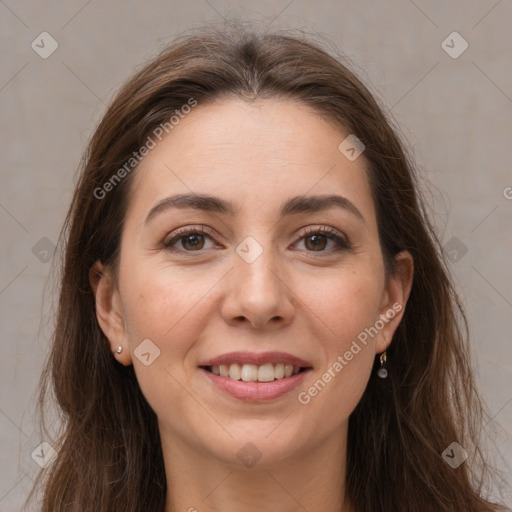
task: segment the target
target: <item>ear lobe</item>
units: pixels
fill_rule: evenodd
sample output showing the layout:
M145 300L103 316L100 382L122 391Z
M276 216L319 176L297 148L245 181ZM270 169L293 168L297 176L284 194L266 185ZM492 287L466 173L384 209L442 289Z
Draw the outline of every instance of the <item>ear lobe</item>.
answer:
M380 313L380 318L385 326L380 331L376 346L376 353L381 353L388 347L392 340L395 331L403 317L408 299L412 288L414 269L414 261L411 254L407 251L403 251L395 256L396 268L396 274L389 277Z
M124 314L118 290L110 270L105 267L99 260L89 269L89 280L95 299L96 318L101 329L110 343L110 348L116 359L123 364L127 365L131 364L131 360L126 337ZM116 351L120 345L124 349L119 355Z

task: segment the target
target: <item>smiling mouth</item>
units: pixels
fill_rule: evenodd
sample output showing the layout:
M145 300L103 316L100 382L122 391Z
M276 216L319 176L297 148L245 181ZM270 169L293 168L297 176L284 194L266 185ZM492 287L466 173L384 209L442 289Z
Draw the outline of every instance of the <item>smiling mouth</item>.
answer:
M288 378L311 369L311 367L302 367L280 363L275 364L269 363L261 365L249 364L244 364L232 363L234 364L226 365L203 366L199 367L221 377L225 377L235 381L256 382L265 383Z

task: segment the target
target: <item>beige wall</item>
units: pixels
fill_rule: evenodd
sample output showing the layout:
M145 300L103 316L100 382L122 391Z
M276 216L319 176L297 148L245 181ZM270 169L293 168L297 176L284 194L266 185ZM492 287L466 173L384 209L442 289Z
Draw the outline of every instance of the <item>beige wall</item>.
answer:
M234 2L226 0L155 1L149 2L84 0L43 2L6 0L0 3L0 105L2 133L0 205L1 246L0 295L1 356L0 361L0 511L18 511L37 467L30 454L41 442L33 426L33 395L48 343L48 319L51 289L44 289L52 263L45 261L45 252L55 242L69 201L80 156L89 135L115 90L140 62L176 34L206 21L218 21L222 15L248 17L268 22L279 14L272 27L297 27L322 34L347 54L398 120L432 186L431 199L442 238L453 247L467 247L467 252L451 266L466 304L482 390L495 421L500 422L504 430L499 442L502 455L512 461L512 275L510 261L512 245L512 187L511 159L512 113L512 2L492 0L454 1L403 0L354 2L335 0L275 0ZM458 58L452 58L440 44L455 30L470 44ZM35 39L40 53L51 50L48 38L43 46L36 37L46 30L58 43L57 51L43 60L30 45ZM463 41L452 37L447 39L448 50L457 54Z

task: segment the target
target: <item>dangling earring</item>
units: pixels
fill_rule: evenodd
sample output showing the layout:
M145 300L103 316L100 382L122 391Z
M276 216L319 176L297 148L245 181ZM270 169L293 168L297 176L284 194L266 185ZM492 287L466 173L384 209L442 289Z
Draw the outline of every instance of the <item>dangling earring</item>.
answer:
M387 357L386 348L381 354L379 360L380 358L380 365L381 365L377 372L378 377L383 379L387 378L388 374L388 372L386 368ZM386 339L385 342L386 344Z
M121 347L123 346L119 346L116 350L115 352L118 354L119 354L121 353L123 348Z
M388 372L386 368L385 369L385 365L387 358L386 351L384 351L380 356L380 362L381 366L378 370L377 373L378 377L382 378L383 379L387 378L388 374Z

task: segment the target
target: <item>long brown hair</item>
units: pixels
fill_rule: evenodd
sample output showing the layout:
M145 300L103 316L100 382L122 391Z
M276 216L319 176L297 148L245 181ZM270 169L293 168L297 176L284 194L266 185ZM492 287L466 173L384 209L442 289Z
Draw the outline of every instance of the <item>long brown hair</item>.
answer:
M393 256L405 249L414 257L414 280L406 311L388 350L388 379L371 378L364 394L349 421L346 489L348 498L358 512L436 511L468 512L500 510L483 497L486 467L478 435L483 421L483 409L470 368L467 319L453 285L443 251L419 188L419 175L388 117L362 82L336 57L309 38L288 33L261 33L239 22L224 27L204 27L195 34L180 36L125 84L107 109L84 154L81 171L61 237L65 247L58 309L52 347L42 378L39 403L42 411L49 391L53 391L63 418L61 435L52 444L59 454L53 464L39 475L44 490L42 511L163 512L167 488L157 418L140 391L132 365L124 368L112 356L109 345L96 320L94 298L89 282L89 270L98 259L115 269L130 187L135 171L125 165L152 132L194 98L199 106L226 96L251 100L258 98L294 98L363 141L369 179L376 208L380 241L387 274L394 274ZM470 459L454 470L440 455L455 440L470 454ZM97 192L124 166L125 172L106 192Z

